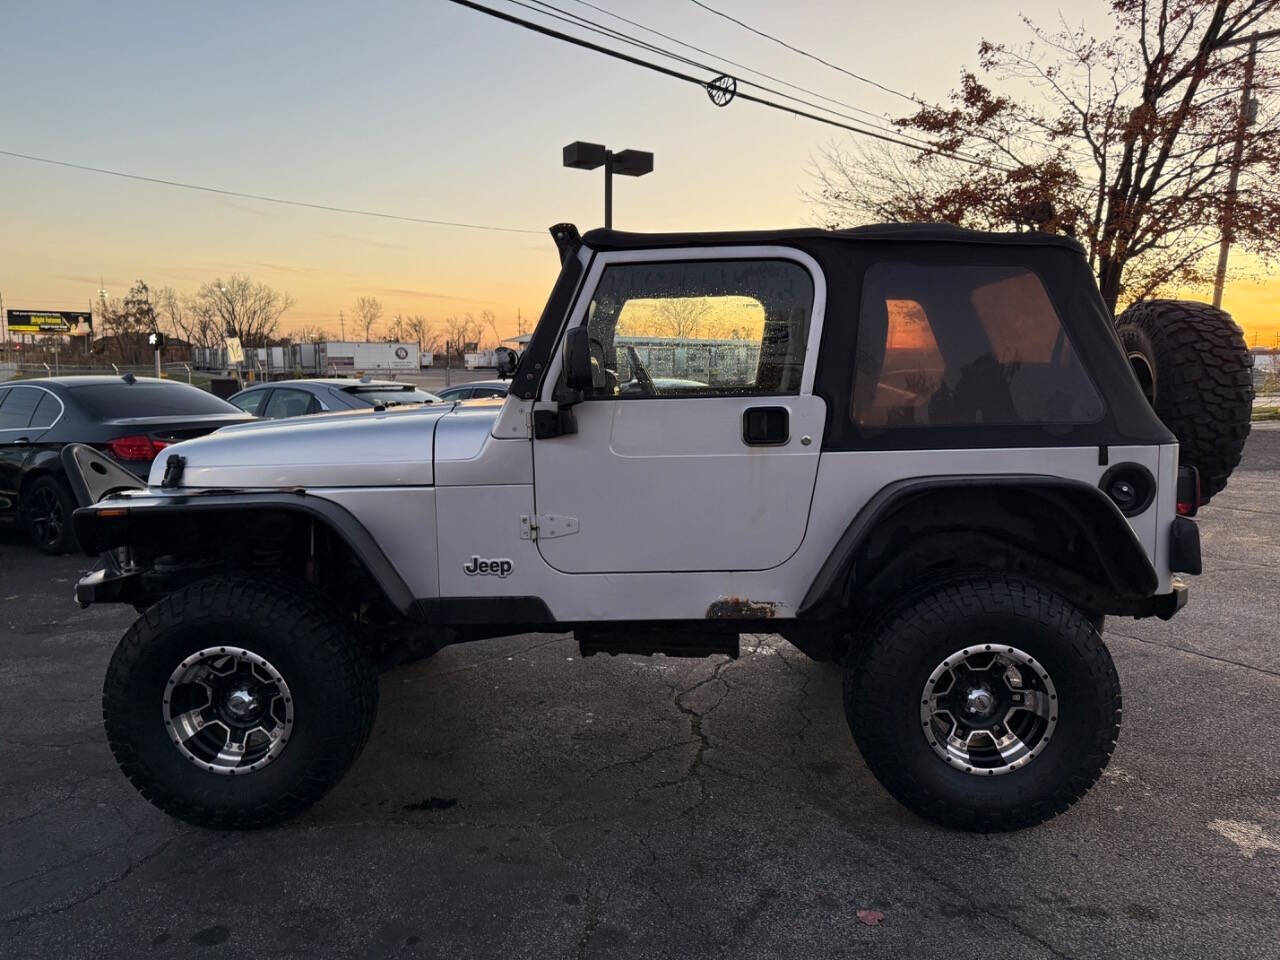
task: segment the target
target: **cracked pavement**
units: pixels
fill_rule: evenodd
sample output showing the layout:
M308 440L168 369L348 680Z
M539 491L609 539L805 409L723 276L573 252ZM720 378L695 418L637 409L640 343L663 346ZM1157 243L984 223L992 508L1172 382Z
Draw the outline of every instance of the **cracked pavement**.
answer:
M0 533L0 916L0 957L477 957L528 958L853 957L1280 957L1280 597L1272 574L1280 564L1279 429L1257 428L1231 486L1200 518L1206 564L1187 608L1170 623L1108 619L1106 636L1125 686L1125 714L1120 745L1100 784L1068 814L1031 831L987 837L950 832L919 820L895 804L867 773L844 724L838 669L812 662L774 635L747 635L738 661L595 656L582 660L571 638L531 634L457 647L383 676L380 717L370 743L348 778L310 812L283 828L236 834L189 828L150 808L119 775L101 732L99 694L105 664L131 613L110 607L78 611L69 597L83 557L47 558ZM878 927L858 922L859 908L884 912Z

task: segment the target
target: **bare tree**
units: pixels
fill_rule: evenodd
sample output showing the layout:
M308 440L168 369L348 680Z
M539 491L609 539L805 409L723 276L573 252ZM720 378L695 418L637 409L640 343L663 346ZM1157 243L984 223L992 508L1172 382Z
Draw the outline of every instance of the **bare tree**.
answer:
M665 298L658 303L654 319L657 328L663 336L681 339L690 339L696 337L710 310L710 305L706 299L695 297Z
M494 350L501 345L501 337L498 330L496 316L493 311L486 309L480 312L479 322L482 328L487 326L492 333Z
M357 298L353 311L353 319L364 332L366 342L371 340L371 331L382 315L382 305L377 298L369 296Z
M212 318L210 312L201 310L194 304L193 298L180 295L174 288L166 286L151 290L151 300L154 306L158 328L171 337L195 347L210 347L219 345L224 335Z
M456 315L445 318L444 323L446 334L446 348L455 356L462 354L465 343L478 341L482 330L480 324L472 314L468 313L460 316Z
M1248 59L1240 38L1280 25L1280 4L1273 0L1110 0L1115 31L1102 39L1066 25L1048 31L1026 20L1032 39L1019 47L983 41L978 48L980 72L998 81L1030 84L1039 97L1033 102L994 89L968 70L947 105L922 104L917 112L894 122L906 133L931 139L938 151L911 155L901 148L829 149L819 163L810 198L831 226L866 220L944 221L984 228L1037 229L1074 235L1084 243L1108 306L1145 297L1168 285L1199 285L1208 279L1207 255L1224 232L1265 262L1280 260L1280 109L1262 109L1252 125L1238 109ZM1262 92L1276 89L1280 72L1266 55L1278 47L1273 39L1261 44L1252 86ZM1227 187L1237 137L1243 137L1238 193Z
M158 328L169 336L190 343L194 342L190 330L190 314L185 303L178 293L171 287L166 286L154 289L151 294L151 299L154 309Z
M223 336L239 337L243 346L252 348L265 346L275 335L282 317L295 303L291 297L245 275L232 274L227 280L219 278L202 286L188 303L188 309L196 314L195 322L209 324Z
M408 336L408 332L405 321L402 315L398 313L391 318L387 328L386 339L390 342L402 342L406 340Z
M331 334L323 328L317 325L301 325L292 329L291 338L294 342L307 343L318 343L333 339Z
M414 338L419 346L420 350L426 349L428 345L428 336L429 330L426 318L418 313L405 317L405 326L408 334Z

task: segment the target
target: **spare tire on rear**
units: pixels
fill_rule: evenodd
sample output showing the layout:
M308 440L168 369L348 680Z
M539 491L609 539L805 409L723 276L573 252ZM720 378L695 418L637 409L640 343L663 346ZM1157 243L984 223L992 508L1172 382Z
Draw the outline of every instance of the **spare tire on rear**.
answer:
M1135 302L1117 318L1118 332L1132 368L1157 415L1175 435L1180 445L1180 464L1195 466L1200 474L1203 501L1223 490L1232 471L1238 465L1250 428L1253 396L1252 359L1241 330L1226 312L1206 304L1191 301L1151 300Z

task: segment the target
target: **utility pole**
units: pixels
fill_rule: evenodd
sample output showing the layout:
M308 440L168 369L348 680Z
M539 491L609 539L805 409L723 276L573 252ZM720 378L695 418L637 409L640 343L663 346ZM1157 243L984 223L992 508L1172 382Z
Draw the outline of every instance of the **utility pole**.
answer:
M340 310L339 314L340 328L340 340L345 342L345 323L343 311Z
M1249 49L1247 57L1226 195L1223 208L1220 246L1214 285L1213 306L1221 308L1230 246L1233 239L1233 220L1238 192L1239 173L1242 165L1246 128L1256 121L1258 103L1252 96L1252 90L1258 44L1262 41L1280 37L1280 30L1271 30L1240 38L1224 46L1224 48L1248 45Z

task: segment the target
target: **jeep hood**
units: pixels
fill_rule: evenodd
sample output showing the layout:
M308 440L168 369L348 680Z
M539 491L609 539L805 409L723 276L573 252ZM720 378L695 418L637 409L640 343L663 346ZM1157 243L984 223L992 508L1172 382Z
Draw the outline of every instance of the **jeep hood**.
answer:
M212 434L165 448L152 465L149 485L160 486L170 455L185 457L181 486L198 488L429 485L433 483L433 449L436 424L457 408L443 403L351 411L278 420L262 420L226 427Z

